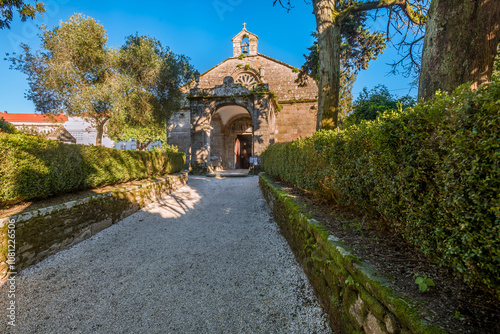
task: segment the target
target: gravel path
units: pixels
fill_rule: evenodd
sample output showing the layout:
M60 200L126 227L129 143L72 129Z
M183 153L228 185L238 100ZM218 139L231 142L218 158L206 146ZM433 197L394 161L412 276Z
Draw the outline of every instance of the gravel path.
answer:
M188 185L87 240L44 261L20 273L16 278L16 327L7 326L7 284L0 288L0 332L5 333L331 333L325 315L314 296L305 275L271 217L269 209L259 190L257 177L219 179L200 177L190 177Z

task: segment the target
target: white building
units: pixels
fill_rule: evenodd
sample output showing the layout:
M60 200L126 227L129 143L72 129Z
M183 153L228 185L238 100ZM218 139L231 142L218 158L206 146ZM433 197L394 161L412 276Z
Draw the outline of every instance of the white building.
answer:
M90 123L86 122L83 117L69 116L63 114L57 115L25 114L8 113L6 110L0 114L1 118L15 126L15 128L28 133L45 135L52 132L62 125L76 140L76 144L95 145L97 133L95 129L91 127ZM136 150L136 140L127 141L114 142L104 132L102 140L102 146L126 150ZM158 141L150 144L147 149L151 149L157 146L161 147L161 142Z
M95 145L96 141L97 133L95 129L91 127L90 123L85 121L85 119L81 117L69 116L67 121L64 123L64 127L74 136L77 141L77 144ZM102 146L113 148L119 148L121 147L116 147L115 142L110 139L105 132L102 138Z
M6 111L0 113L0 118L2 118L9 123L11 123L15 128L25 132L29 132L35 134L37 133L46 135L57 129L60 125L64 125L68 120L68 116L63 114L59 115L51 115L51 116L36 114L11 114Z

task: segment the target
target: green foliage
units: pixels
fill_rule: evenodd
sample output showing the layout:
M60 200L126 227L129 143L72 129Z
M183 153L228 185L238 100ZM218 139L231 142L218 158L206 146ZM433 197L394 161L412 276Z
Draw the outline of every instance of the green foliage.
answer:
M44 198L60 194L71 192L155 176L159 176L180 171L184 166L186 156L182 153L144 152L140 151L127 151L94 146L78 145L70 145L37 137L27 136L23 134L6 134L0 133L0 185L0 204L7 204L37 198Z
M0 133L6 133L13 134L18 132L15 128L11 123L4 121L6 120L2 117L0 117Z
M367 12L359 12L354 15L348 16L342 21L341 30L342 45L341 46L341 71L342 75L350 75L355 74L361 70L367 70L371 59L377 59L378 55L383 52L386 46L386 40L381 32L370 33L369 29L366 26ZM315 39L313 44L308 50L311 52L306 57L306 61L301 69L301 76L308 74L317 80L319 75L318 71L319 67L319 51L318 46L317 33L311 34Z
M45 138L54 130L58 129L57 128L56 126L52 127L51 126L51 130L45 132L40 130L37 126L29 125L22 125L19 131L25 134L33 136L37 136Z
M374 120L383 113L390 110L397 110L406 109L415 105L415 101L412 97L408 96L397 98L390 94L388 88L384 85L378 85L369 91L365 86L359 96L354 103L352 113L344 120L343 125L357 124L364 120Z
M27 97L34 102L37 111L46 114L58 114L62 112L83 117L97 130L96 145L100 145L105 124L109 121L108 128L109 136L116 141L134 138L140 143L140 149L145 149L149 143L158 140L166 140L166 124L173 110L179 109L181 97L180 87L194 77L194 70L185 56L175 54L151 37L134 35L128 36L125 45L118 50L107 48L107 35L104 27L92 18L79 14L75 14L59 26L51 29L43 28L41 36L42 43L40 52L33 53L27 45L21 45L24 51L21 55L9 57L13 67L27 74L30 86Z
M493 68L492 81L500 81L500 42L499 45L497 47L497 55L496 55L494 64Z
M0 4L0 29L10 29L10 24L13 18L13 12L14 10L18 12L21 18L21 21L25 22L29 18L34 19L36 14L45 12L45 5L39 2L35 2L35 6L28 4L21 0L3 0Z
M157 152L168 153L178 153L178 147L174 145L164 144L161 146L163 147L155 146L151 151Z
M166 125L172 113L180 108L182 95L179 87L194 78L194 70L185 56L175 54L168 49L163 47L156 39L145 36L135 35L128 36L125 44L119 49L117 64L123 89L123 95L117 102L107 126L109 137L115 141L135 139L140 143L140 149L144 150L152 142L157 140L166 141Z
M460 312L457 310L456 309L454 316L455 319L459 319L464 318L464 315Z
M343 20L341 27L341 31L342 41L340 59L340 71L341 75L340 82L339 101L339 119L343 119L352 108L352 87L357 78L357 74L360 70L368 68L370 60L377 59L378 55L383 52L386 46L386 41L382 33L378 32L370 33L365 26L367 15L365 12L360 12ZM318 75L319 63L319 47L316 33L311 34L315 39L314 44L308 49L310 54L306 56L306 61L300 71L298 80L299 84L305 84L307 75L312 76L317 82L319 79Z
M28 75L29 89L26 95L28 99L33 101L37 111L46 114L59 114L63 112L69 115L83 116L98 132L96 144L100 145L104 123L109 119L109 113L120 94L120 89L116 74L113 69L116 53L106 47L107 37L105 29L95 19L76 13L58 27L50 29L44 27L41 31L41 51L33 53L28 45L22 44L23 53L9 58L14 68Z
M417 284L421 292L425 292L427 291L429 287L431 287L435 286L435 284L432 279L428 278L426 274L422 277L417 274L414 274L415 282L415 284Z
M322 196L334 199L345 204L353 204L369 212L377 212L390 227L423 252L434 257L438 263L451 267L468 283L489 291L500 297L500 178L500 82L491 82L472 92L466 85L459 87L452 95L438 94L434 100L403 110L385 112L374 121L363 121L339 131L319 131L312 137L285 144L272 145L262 156L262 166L267 173Z

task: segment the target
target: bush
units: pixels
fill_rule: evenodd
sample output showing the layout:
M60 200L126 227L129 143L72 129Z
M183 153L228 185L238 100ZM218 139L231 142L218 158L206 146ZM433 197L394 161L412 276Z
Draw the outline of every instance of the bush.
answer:
M166 153L177 153L178 151L178 147L174 145L171 145L164 143L161 147L157 146L153 147L150 151Z
M380 214L389 226L438 262L454 269L469 283L494 293L500 298L500 82L486 84L476 91L471 91L465 86L460 87L451 95L437 94L435 99L400 112L395 111L383 113L374 121L365 121L340 131L319 131L312 137L290 143L271 146L262 156L262 165L265 171L271 175L323 196L332 197L345 204L352 204Z
M415 100L408 95L400 98L393 96L385 85L378 85L369 91L365 87L353 104L353 110L346 118L342 120L342 126L345 127L355 124L359 124L363 120L375 120L380 115L387 111L399 109L402 110L415 106Z
M0 117L0 132L9 133L11 134L16 133L18 132L12 124L6 121L5 120L3 117Z
M132 180L163 175L180 171L184 167L185 157L183 153L173 153L130 151L126 151L102 147L79 145L70 145L37 137L28 136L23 134L8 134L0 133L0 187L0 205L11 204L29 199L44 198L60 194L125 182Z

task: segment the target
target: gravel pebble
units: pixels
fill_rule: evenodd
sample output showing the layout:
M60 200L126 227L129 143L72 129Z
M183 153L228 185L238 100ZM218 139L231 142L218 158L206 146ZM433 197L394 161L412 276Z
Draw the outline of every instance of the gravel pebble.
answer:
M7 284L0 288L0 332L9 333L332 333L324 313L315 297L304 273L279 230L259 189L257 177L219 179L191 176L188 185L85 241L21 272L16 278L16 327L7 326Z

